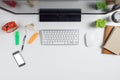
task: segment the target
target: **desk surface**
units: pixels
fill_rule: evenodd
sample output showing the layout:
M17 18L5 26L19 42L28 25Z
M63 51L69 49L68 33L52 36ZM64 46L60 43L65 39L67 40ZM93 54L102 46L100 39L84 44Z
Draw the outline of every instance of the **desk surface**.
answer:
M22 44L22 42L19 46L15 46L14 39L14 33L7 34L0 30L0 44L1 49L0 60L1 67L0 65L0 77L4 80L9 80L7 79L14 80L26 80L24 79L33 80L33 79L40 80L119 80L120 78L119 74L120 74L119 68L120 66L120 58L119 56L107 55L102 54L101 51L100 45L102 44L104 29L97 29L91 24L99 18L106 18L110 15L82 15L82 21L80 22L68 23L64 22L54 23L45 22L43 23L38 21L38 15L14 15L1 10L0 11L0 16L1 14L0 23L1 26L7 22L13 20L15 20L18 24L20 28L19 29L21 37L21 42L24 35L24 33L23 26L30 23L34 23L36 26L36 30L45 29L79 29L80 31L80 45L76 46L41 46L39 37L33 44L29 45L26 42L24 50L22 54L25 59L27 65L23 67L19 68L15 62L12 55L13 52L20 49ZM98 35L100 37L95 39L98 41L99 46L94 47L90 48L85 47L84 42L84 34L90 32L94 32L97 38ZM26 38L27 42L33 32L28 32L27 39ZM120 25L110 22L106 24L113 25Z

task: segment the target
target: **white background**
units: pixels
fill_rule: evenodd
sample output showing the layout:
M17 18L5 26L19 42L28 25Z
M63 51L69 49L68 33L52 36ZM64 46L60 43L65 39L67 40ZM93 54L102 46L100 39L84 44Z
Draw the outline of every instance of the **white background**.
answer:
M119 71L120 65L120 56L110 55L106 55L101 53L101 47L100 47L102 43L104 31L104 29L98 29L93 25L91 24L93 23L99 18L107 18L111 15L82 15L82 21L80 22L74 22L68 23L70 22L63 22L49 23L44 22L44 23L37 21L39 20L38 15L14 15L1 10L0 11L0 26L4 25L5 23L10 21L13 20L18 24L19 28L21 41L19 46L15 46L14 36L14 32L8 34L0 30L0 46L1 50L0 57L0 76L1 80L34 80L84 80L120 80L120 69ZM24 28L25 25L30 23L34 23L37 31L43 29L79 29L80 33L80 42L78 46L42 46L40 43L40 38L38 37L33 44L29 45L27 43L29 39L34 32L35 31L28 31L27 37L24 50L22 54L26 62L26 65L20 68L17 65L12 55L14 51L20 50L22 43L23 36L25 35ZM95 38L98 43L96 46L87 48L84 43L84 34L86 33L90 33L92 32L94 33L96 37ZM113 25L120 25L110 22L106 24Z

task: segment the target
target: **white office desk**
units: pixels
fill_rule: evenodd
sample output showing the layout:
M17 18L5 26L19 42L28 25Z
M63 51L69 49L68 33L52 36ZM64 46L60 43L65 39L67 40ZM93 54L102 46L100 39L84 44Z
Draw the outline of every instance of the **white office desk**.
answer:
M5 33L1 30L0 31L0 46L1 50L0 57L0 79L3 80L119 80L120 78L119 73L120 75L119 67L120 69L120 56L106 55L102 54L101 51L100 45L90 48L85 47L84 42L84 34L89 32L93 32L96 34L96 38L98 36L100 37L95 40L98 41L98 44L102 44L104 29L98 29L93 26L91 24L99 18L105 18L109 16L103 15L82 15L82 21L80 22L66 23L56 23L48 23L44 22L44 23L38 21L38 16L36 15L14 15L1 10L0 11L0 26L1 26L7 22L12 21L10 20L15 20L19 26L19 29L21 37L21 42L19 46L15 46L14 37L14 32L9 34ZM79 29L80 31L80 44L77 46L41 46L39 37L33 44L29 45L28 46L27 42L30 37L34 32L30 31L28 33L26 41L24 50L22 54L26 62L26 65L20 68L17 65L12 55L13 52L20 49L21 47L23 37L25 33L23 29L23 26L30 23L34 23L36 26L36 30L45 29ZM120 24L108 23L109 24L115 25L119 25Z

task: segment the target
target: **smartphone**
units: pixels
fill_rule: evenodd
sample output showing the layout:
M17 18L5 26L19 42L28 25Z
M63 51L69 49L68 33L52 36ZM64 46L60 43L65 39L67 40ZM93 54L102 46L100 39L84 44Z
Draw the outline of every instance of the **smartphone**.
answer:
M13 53L13 56L16 62L19 67L24 66L26 64L20 52L21 51L17 51Z

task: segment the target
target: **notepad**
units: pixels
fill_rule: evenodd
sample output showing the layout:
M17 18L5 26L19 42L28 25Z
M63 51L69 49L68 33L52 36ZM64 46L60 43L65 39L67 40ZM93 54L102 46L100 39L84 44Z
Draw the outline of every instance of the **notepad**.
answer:
M104 33L103 44L103 46L106 42L114 27L115 26L106 25ZM113 54L113 53L104 48L102 48L102 53L105 54Z
M104 48L118 55L120 55L120 28L116 27L112 30L112 31L109 37L104 46Z

